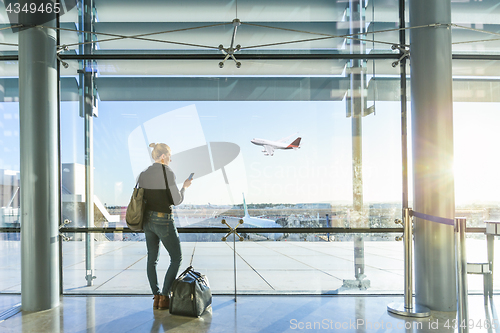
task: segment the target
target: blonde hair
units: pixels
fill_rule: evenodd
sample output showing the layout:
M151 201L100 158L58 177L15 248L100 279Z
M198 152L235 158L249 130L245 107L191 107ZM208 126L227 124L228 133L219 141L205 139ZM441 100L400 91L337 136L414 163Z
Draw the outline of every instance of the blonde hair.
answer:
M152 153L152 158L156 161L160 158L162 154L165 154L166 155L171 153L171 150L169 146L163 143L152 143L148 146L153 148Z

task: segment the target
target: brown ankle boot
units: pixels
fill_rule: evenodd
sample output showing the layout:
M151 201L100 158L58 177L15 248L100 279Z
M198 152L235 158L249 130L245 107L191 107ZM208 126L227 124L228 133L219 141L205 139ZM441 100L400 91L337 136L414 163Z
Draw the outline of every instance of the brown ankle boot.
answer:
M158 309L159 305L160 297L160 295L154 295L154 296L153 300L154 298L153 307L154 309Z
M159 304L159 309L168 309L169 307L169 300L168 296L162 295L160 295Z

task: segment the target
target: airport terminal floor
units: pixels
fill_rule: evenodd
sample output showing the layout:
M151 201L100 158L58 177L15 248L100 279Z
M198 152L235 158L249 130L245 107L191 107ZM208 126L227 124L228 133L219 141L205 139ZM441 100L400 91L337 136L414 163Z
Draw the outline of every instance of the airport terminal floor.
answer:
M496 154L500 137L500 0L140 0L59 0L40 7L13 11L11 1L0 7L0 267L0 332L324 332L460 332L463 324L472 332L499 333L500 261L500 216L500 154ZM124 231L126 206L140 173L156 160L156 145L168 143L167 162L180 184L191 172L195 175L182 206L181 237L184 261L209 277L214 303L199 319L171 315L168 311L153 310L146 274L147 251L142 236ZM458 303L459 312L432 312L429 318L413 319L391 315L386 308L415 292L415 299L435 309L449 311ZM220 231L234 234L234 243L222 241ZM162 190L175 187L166 177L158 182ZM170 200L161 212L171 213ZM40 13L44 24L34 19Z
M212 306L199 318L194 318L171 315L167 310L153 310L151 296L63 296L59 307L45 311L33 313L19 311L20 295L1 294L0 299L0 309L3 313L0 317L0 333L23 332L51 333L62 332L202 332L294 332L298 331L317 332L329 331L354 332L457 332L454 312L432 312L430 317L418 319L407 319L390 315L386 310L387 304L396 301L403 301L402 297L392 296L239 296L236 302L233 296L214 296ZM470 332L500 332L498 311L495 305L500 303L500 295L495 295L488 306L484 305L483 295L472 295L468 297Z
M343 332L454 332L456 313L432 312L430 318L411 320L389 314L386 306L393 302L403 302L403 247L401 242L365 242L366 274L371 283L368 290L342 289L342 278L354 278L353 242L237 242L238 265L238 293L236 303L233 294L233 252L230 245L223 242L181 242L187 260L193 255L193 266L208 276L214 294L212 307L198 319L170 315L168 311L153 310L145 273L145 247L143 242L96 242L96 278L92 287L86 287L84 268L85 264L83 242L63 242L64 292L59 306L54 309L35 313L20 311L19 241L2 241L0 248L0 333L23 332L161 332L165 331L196 332L245 332L326 331L339 329ZM494 297L488 306L484 306L482 275L468 274L469 296L469 324L474 326L469 332L485 332L500 333L498 306L500 299L498 284L499 279L495 279ZM471 262L484 260L485 250L484 239L467 239L468 258ZM168 255L163 253L160 263L164 266ZM324 263L329 262L330 270L325 270ZM499 243L494 250L500 250ZM162 267L160 276L166 268ZM500 258L498 251L495 258Z

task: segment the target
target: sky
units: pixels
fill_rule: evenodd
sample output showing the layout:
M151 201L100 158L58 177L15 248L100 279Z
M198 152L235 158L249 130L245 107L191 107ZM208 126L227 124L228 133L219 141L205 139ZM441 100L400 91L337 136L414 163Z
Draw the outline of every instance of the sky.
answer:
M456 204L467 204L476 202L495 203L500 204L500 174L499 170L500 162L499 146L500 142L500 108L498 103L454 103L454 148L455 196Z
M129 143L132 132L149 123L148 137L166 139L175 153L213 142L228 142L238 145L240 153L224 168L230 184L225 183L222 171L218 170L194 180L186 195L185 204L241 204L243 191L248 203L304 203L311 202L352 203L351 140L351 120L345 117L345 106L342 102L99 102L99 117L94 118L94 191L101 201L109 206L127 204L137 176L133 164L146 166L151 162L146 158L132 156ZM500 174L497 170L500 160L498 154L500 111L496 103L454 103L455 177L456 204L500 202ZM386 202L401 202L401 167L400 110L398 102L376 102L376 114L363 118L363 187L365 203ZM78 103L63 101L61 117L61 141L62 163L84 163L83 144L83 119L78 116ZM1 156L0 169L19 170L19 146L18 103L0 103ZM262 147L251 144L250 139L257 138L276 140L294 135L302 137L301 148L297 150L276 150L274 156L263 156ZM181 115L187 110L190 118L165 122L172 114ZM187 170L174 170L179 175L191 172ZM178 178L179 185L184 180ZM410 183L410 202L412 188Z
M352 202L351 143L351 120L345 116L345 107L343 102L120 102L100 102L99 107L99 117L94 119L94 140L95 192L106 205L126 205L137 174L133 166L135 157L131 156L129 142L130 134L146 123L148 140L154 137L165 138L174 153L212 142L229 142L240 146L240 153L226 168L230 186L226 185L221 170L194 180L186 195L185 204L239 204L242 200L242 191L250 203ZM399 202L401 195L400 159L399 112L398 103L385 103L375 115L364 118L364 131L368 137L363 146L364 163L365 202ZM63 142L63 163L84 163L83 155L77 152L83 150L83 121L77 116L76 103L69 103L63 108L65 127L63 136L69 139ZM254 138L273 140L289 137L291 143L298 135L302 138L300 150L276 150L274 156L264 156L262 148L249 142ZM145 154L140 162L145 168L150 162ZM189 121L178 115L189 110ZM178 118L169 119L169 114L177 114ZM186 170L173 170L178 174Z

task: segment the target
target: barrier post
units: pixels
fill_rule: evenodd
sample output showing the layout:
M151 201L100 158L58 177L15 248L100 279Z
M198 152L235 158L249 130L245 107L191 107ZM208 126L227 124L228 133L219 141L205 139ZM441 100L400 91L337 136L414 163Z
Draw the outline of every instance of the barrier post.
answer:
M467 269L466 246L465 242L466 218L455 218L455 251L456 263L457 285L457 320L458 332L469 333L468 322L468 304Z
M404 211L403 232L404 250L404 263L405 267L404 274L405 283L404 292L404 304L395 302L388 305L387 308L388 312L398 315L410 317L426 317L430 316L430 309L424 306L418 304L414 304L413 299L413 274L412 270L413 266L413 229L411 213L411 208L405 208Z
M413 276L412 272L413 264L413 226L412 219L410 216L410 209L405 207L404 214L404 219L403 223L404 229L403 239L404 243L404 250L405 270L404 274L405 278L405 287L404 291L405 299L405 308L410 309L413 307Z

